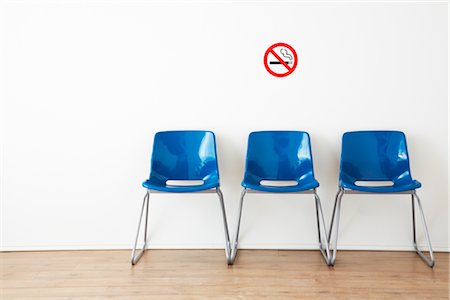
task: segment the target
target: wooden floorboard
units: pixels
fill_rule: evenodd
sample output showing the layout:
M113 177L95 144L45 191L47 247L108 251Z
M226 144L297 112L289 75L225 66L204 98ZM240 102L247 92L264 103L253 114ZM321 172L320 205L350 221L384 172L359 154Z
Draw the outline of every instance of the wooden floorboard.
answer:
M434 269L428 268L414 252L391 252L339 251L336 267L326 267L319 251L240 250L234 266L227 267L223 250L149 250L135 267L130 266L130 251L82 251L14 252L0 253L1 267L0 277L1 287L0 299L163 299L372 299L449 299L449 253L436 253L436 265Z

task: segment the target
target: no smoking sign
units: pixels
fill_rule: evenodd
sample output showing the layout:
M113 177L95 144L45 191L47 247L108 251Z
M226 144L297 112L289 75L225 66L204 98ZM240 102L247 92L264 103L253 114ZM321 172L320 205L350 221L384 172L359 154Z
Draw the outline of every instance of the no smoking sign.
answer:
M278 77L285 77L293 73L297 66L298 60L297 54L293 47L285 43L276 43L268 48L264 56L264 64L267 71L272 75Z

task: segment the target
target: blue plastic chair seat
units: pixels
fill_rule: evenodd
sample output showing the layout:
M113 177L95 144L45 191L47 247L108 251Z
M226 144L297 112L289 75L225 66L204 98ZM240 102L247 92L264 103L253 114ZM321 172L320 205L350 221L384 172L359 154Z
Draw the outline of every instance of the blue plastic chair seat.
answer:
M373 193L391 193L409 191L414 190L421 187L421 183L411 178L410 168L405 133L398 131L357 131L353 132L347 132L343 135L342 145L339 187L357 191ZM391 181L394 185L378 187L355 185L356 181Z
M164 132L159 132L155 135L151 163L151 170L149 178L142 184L144 188L163 192L178 193L185 193L203 191L219 187L219 177L214 133L210 131L168 131ZM165 184L169 180L202 180L204 184L191 186L175 186Z
M385 186L379 187L359 186L354 184L343 182L340 183L340 187L357 191L372 193L393 193L400 192L409 191L417 189L421 187L421 183L419 181L413 180L411 182L405 183L400 184L402 185Z
M314 176L310 143L310 138L308 133L299 131L261 131L250 133L248 141L246 165L244 178L241 184L244 188L260 191L278 193L299 192L313 189L320 186ZM262 180L288 181L296 181L298 185L292 186L269 186L260 184Z
M164 192L179 193L186 193L202 191L211 189L215 188L219 186L219 182L214 180L208 182L200 185L190 186L169 186L165 184L163 184L159 181L154 180L153 181L151 177L150 179L145 181L142 185L143 187L148 189L153 190Z

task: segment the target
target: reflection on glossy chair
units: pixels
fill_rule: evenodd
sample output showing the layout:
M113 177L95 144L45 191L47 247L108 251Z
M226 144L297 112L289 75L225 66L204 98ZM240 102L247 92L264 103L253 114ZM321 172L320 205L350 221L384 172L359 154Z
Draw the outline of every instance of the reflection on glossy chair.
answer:
M281 193L314 194L316 209L317 226L318 234L319 248L327 264L329 264L329 259L330 255L328 247L326 227L320 200L315 189L320 185L314 177L309 133L297 131L262 131L260 132L253 132L249 135L245 171L242 183L243 189L241 196L238 215L237 227L235 236L231 261L234 262L238 249L239 232L244 198L247 193L267 192L272 193ZM284 186L280 186L279 181L288 181L288 185ZM264 185L265 182L271 185Z
M215 137L213 133L209 131L168 131L164 132L159 132L155 135L151 163L151 169L149 179L142 183L147 190L143 202L139 221L137 235L132 253L131 262L134 266L142 256L146 249L148 236L147 233L149 202L150 194L159 192L178 193L189 193L193 192L212 193L217 193L222 211L222 216L224 224L225 238L225 251L228 264L231 264L231 249L223 197L220 187L216 151ZM141 250L136 255L136 251L144 210L146 215L144 229L144 244Z
M410 170L408 153L406 142L406 138L403 132L395 131L358 131L354 132L348 132L343 135L342 142L342 148L340 165L339 186L339 190L336 196L328 238L330 245L334 225L335 229L334 242L332 252L331 263L334 264L336 259L337 243L341 202L344 194L365 194L369 193L386 194L410 194L412 203L413 243L417 254L425 261L428 266L433 267L435 263L430 239L420 199L417 195L416 190L421 187L420 182L412 179ZM416 242L415 211L415 202L419 210L429 251L429 257L423 254L419 249ZM362 185L361 182L380 182L390 181L391 185L379 186L372 186Z

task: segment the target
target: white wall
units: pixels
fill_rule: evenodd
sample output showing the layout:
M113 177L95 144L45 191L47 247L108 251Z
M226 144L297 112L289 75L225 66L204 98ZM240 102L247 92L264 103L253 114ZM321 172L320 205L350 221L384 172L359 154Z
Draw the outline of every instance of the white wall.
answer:
M306 130L311 133L316 175L322 187L318 188L329 224L337 183L341 134L348 130L371 129L393 129L405 131L408 138L413 176L422 182L421 195L435 250L448 250L448 37L447 3L296 3L176 2L110 1L12 2L3 3L2 28L2 140L1 217L3 250L30 249L131 248L144 190L140 185L148 174L152 138L156 131L174 129L211 129L217 134L219 163L230 228L234 232L248 133L253 130L276 129ZM313 198L309 196L275 195L249 195L244 208L241 241L242 248L316 248ZM346 196L343 200L340 247L347 249L411 249L410 202L408 196ZM151 230L153 247L182 248L223 247L223 233L218 200L212 195L157 195L151 198ZM275 42L287 42L297 49L300 62L296 71L288 78L275 78L264 70L263 57L266 48Z

